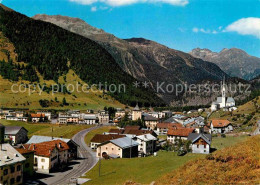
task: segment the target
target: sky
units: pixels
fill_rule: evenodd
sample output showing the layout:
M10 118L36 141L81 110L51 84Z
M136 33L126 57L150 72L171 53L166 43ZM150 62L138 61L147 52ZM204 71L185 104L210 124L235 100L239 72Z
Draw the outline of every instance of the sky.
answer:
M195 48L207 48L213 51L219 52L224 48L239 48L244 50L249 54L255 56L260 57L260 0L0 0L4 5L30 17L39 14L58 15L63 15L80 18L95 27L100 28L121 38L141 37L161 43L171 48L183 51L188 52Z

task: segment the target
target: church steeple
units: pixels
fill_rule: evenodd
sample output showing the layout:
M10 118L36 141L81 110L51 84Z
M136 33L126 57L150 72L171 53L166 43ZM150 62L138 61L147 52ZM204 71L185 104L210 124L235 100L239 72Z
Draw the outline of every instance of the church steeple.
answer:
M222 98L225 97L226 97L226 88L225 85L226 87L225 82L225 76L222 83Z

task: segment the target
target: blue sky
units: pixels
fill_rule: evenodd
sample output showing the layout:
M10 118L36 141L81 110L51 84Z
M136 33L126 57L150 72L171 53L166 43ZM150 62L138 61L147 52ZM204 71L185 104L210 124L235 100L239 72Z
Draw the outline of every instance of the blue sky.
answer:
M40 14L57 15L57 14L81 18L93 26L104 29L107 32L111 33L120 38L141 37L156 41L169 47L187 52L197 47L210 49L213 51L220 51L224 48L232 48L234 47L242 49L252 55L260 57L260 0L21 0L2 0L3 4L19 12L31 17L36 14Z

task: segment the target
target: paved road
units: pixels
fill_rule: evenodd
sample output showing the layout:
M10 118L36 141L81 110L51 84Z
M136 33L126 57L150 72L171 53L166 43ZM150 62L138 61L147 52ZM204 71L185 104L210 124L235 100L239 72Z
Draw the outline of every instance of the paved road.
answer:
M69 184L71 178L77 178L81 176L95 166L98 161L98 158L96 158L95 152L92 151L86 144L84 140L85 136L87 133L100 127L101 126L97 126L82 131L76 134L72 139L80 146L79 151L79 158L81 159L77 160L76 160L72 162L78 163L71 166L72 169L69 170L65 172L59 172L50 174L54 176L40 180L44 183L50 185L65 185Z

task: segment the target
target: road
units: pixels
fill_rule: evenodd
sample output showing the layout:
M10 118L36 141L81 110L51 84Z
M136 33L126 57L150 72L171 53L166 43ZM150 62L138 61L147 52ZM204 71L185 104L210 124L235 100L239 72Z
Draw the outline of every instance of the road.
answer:
M89 132L98 128L101 126L97 126L81 131L75 135L74 135L72 139L80 146L79 151L79 160L77 160L73 161L74 164L72 165L70 169L64 172L58 172L50 174L52 176L41 180L41 182L50 185L64 185L69 184L71 178L77 178L83 175L95 166L98 161L98 158L96 158L95 152L92 151L86 144L84 140L86 134Z

